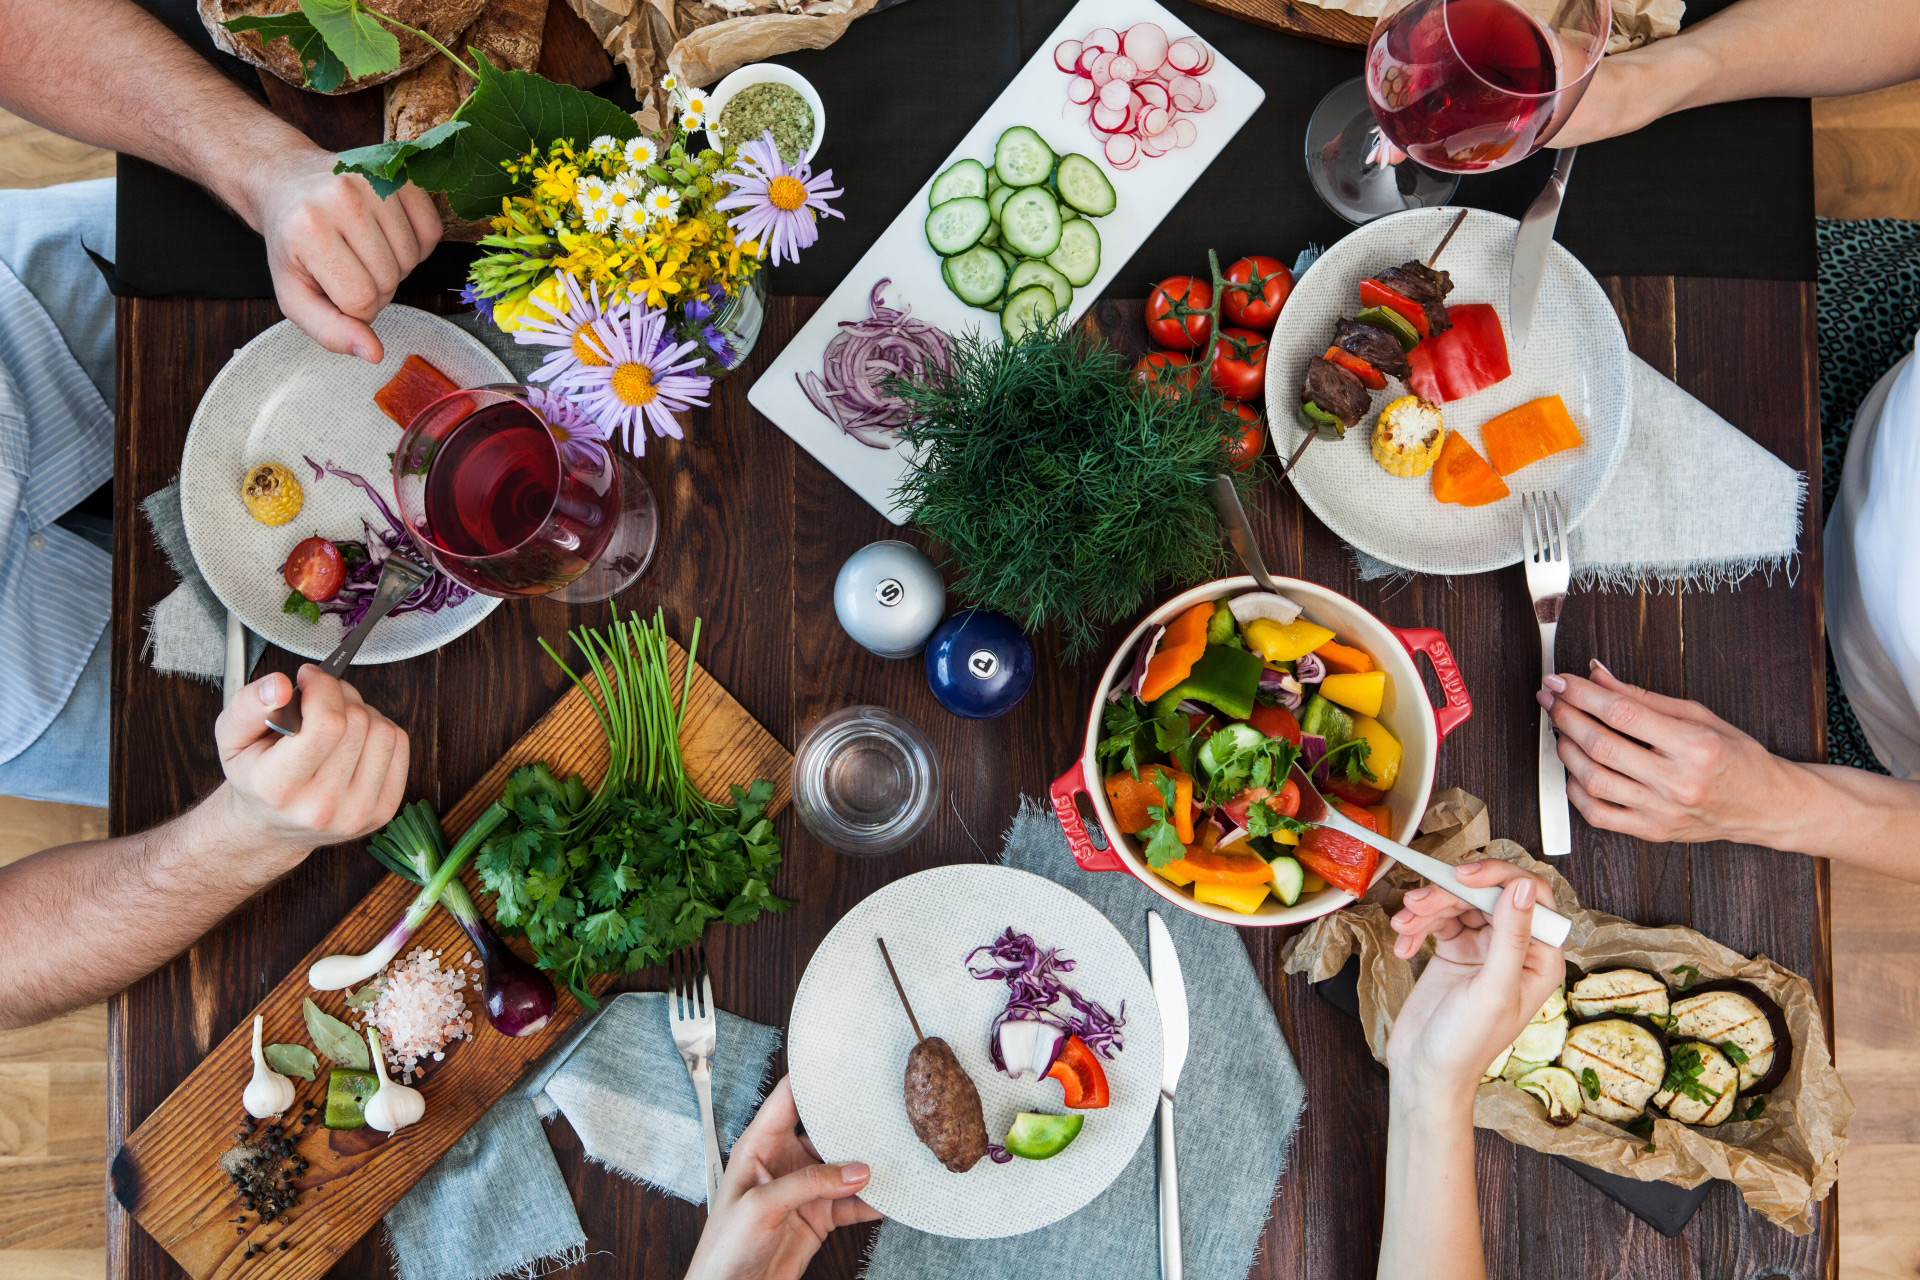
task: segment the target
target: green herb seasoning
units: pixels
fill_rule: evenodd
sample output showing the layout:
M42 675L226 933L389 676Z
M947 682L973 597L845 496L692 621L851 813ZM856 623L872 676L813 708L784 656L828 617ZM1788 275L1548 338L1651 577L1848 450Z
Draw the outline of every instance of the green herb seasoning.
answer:
M775 82L764 82L750 86L734 95L721 112L719 123L727 139L735 146L761 137L770 130L781 158L790 164L800 159L813 139L815 124L813 112L804 97L790 86Z

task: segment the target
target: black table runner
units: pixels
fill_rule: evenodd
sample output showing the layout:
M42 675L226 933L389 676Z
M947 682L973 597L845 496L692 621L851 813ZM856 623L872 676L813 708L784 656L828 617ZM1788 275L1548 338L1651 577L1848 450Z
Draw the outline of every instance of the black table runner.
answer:
M1596 275L1660 275L1812 280L1815 268L1810 108L1805 100L1768 99L1680 112L1632 135L1581 148L1556 237ZM828 135L815 167L833 169L846 221L830 220L801 264L775 269L771 283L777 294L824 295L832 290L1073 5L1073 0L917 0L855 22L833 47L780 57L816 85L827 111ZM1117 277L1115 296L1140 296L1158 276L1203 269L1210 245L1226 260L1257 251L1288 260L1309 243L1329 245L1351 228L1318 201L1303 161L1306 120L1326 91L1360 71L1359 53L1252 26L1178 0L1162 2L1265 88L1267 100ZM260 239L191 183L132 158L121 158L117 273L124 292L161 296L264 297L273 294ZM1553 157L1545 152L1507 170L1462 180L1457 201L1517 217L1545 184ZM403 293L457 288L474 249L447 244L408 279ZM145 0L163 19L211 53L188 0ZM1724 7L1730 0L1691 0L1690 21ZM215 54L243 81L253 74L234 60Z

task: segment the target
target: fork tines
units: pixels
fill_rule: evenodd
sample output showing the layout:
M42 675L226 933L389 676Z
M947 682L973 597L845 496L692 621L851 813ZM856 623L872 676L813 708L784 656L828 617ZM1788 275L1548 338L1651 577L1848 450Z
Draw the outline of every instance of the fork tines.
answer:
M671 954L668 959L670 1008L672 1018L677 1021L703 1019L712 1016L711 987L702 943L695 943Z
M1534 563L1562 563L1569 559L1566 543L1564 507L1559 493L1526 491L1521 494L1523 535L1527 558Z

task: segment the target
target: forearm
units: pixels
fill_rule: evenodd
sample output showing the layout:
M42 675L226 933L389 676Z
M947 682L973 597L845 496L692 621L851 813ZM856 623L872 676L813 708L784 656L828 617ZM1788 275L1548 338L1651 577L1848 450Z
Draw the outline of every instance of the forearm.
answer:
M114 994L183 951L240 904L296 865L308 851L287 843L262 844L234 814L231 791L224 785L204 802L173 821L139 835L78 843L45 850L0 869L0 1029L29 1025Z
M1475 1185L1471 1090L1460 1096L1439 1097L1395 1082L1391 1088L1384 1223L1378 1271L1379 1280L1485 1280L1485 1268Z
M1850 767L1782 762L1778 784L1769 788L1767 804L1755 806L1750 826L1728 833L1735 840L1846 862L1870 871L1912 881L1920 881L1920 782L1904 781Z
M297 130L276 117L130 0L0 0L0 106L67 137L145 158L195 180L259 230L260 208L254 192L260 168L317 148Z

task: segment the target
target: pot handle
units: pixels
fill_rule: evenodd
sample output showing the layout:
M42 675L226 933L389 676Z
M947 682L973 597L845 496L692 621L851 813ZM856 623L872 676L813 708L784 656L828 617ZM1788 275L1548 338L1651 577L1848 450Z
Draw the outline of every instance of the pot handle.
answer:
M1086 791L1085 762L1080 760L1053 782L1050 788L1051 805L1063 829L1075 860L1082 870L1090 872L1117 872L1127 870L1110 843L1106 849L1097 848L1076 805L1076 797Z
M1472 714L1472 702L1456 662L1444 636L1438 630L1390 628L1411 654L1423 653L1429 658L1446 698L1445 705L1434 710L1438 737L1442 741Z

